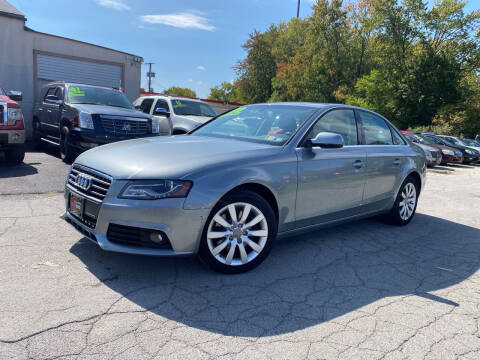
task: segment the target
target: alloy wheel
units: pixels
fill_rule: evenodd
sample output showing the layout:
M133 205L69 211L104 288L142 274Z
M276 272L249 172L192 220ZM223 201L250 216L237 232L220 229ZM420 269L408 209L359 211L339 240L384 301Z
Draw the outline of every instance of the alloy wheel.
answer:
M260 254L264 248L269 234L267 222L265 215L256 207L250 204L242 202L234 202L220 209L212 218L207 230L207 242L209 250L216 260L225 265L232 266L244 265L250 262Z
M415 209L416 201L416 189L414 184L409 182L405 186L402 191L401 196L401 200L399 203L399 214L401 219L405 221L409 219L412 215Z

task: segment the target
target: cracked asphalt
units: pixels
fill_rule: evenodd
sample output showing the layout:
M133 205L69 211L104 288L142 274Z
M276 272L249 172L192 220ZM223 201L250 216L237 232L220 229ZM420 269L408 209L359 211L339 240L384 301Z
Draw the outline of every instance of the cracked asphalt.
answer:
M232 276L213 273L193 258L165 259L103 252L58 218L63 209L63 194L52 192L33 194L5 194L5 184L11 184L12 170L0 167L0 224L0 359L211 359L480 359L480 166L439 167L429 173L426 187L421 196L416 216L407 228L392 227L376 219L364 220L278 241L265 263L250 273ZM15 183L29 184L23 177Z

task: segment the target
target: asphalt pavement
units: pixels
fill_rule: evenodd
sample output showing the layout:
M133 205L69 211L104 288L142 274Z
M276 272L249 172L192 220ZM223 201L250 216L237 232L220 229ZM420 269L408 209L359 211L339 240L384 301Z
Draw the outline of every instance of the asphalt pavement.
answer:
M364 220L278 241L266 261L258 268L246 274L230 276L213 273L194 258L167 259L104 252L58 218L64 207L63 195L55 192L62 189L68 167L52 154L33 153L27 155L26 164L37 171L30 173L0 166L0 191L13 195L0 195L0 359L163 359L476 359L480 356L480 166L440 167L428 173L426 189L422 192L416 216L407 227L393 227L375 219Z

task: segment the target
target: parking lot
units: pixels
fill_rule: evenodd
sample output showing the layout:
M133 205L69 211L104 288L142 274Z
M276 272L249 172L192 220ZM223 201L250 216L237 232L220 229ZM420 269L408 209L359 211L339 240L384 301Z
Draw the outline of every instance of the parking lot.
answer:
M228 276L214 273L192 258L167 259L107 253L83 237L59 218L64 207L62 190L68 168L52 151L48 153L28 152L23 166L11 167L0 163L0 359L107 358L183 358L369 359L479 359L480 353L480 165L441 166L429 171L426 186L421 195L416 216L408 227L392 227L376 219L364 220L278 241L268 259L258 268L246 274Z

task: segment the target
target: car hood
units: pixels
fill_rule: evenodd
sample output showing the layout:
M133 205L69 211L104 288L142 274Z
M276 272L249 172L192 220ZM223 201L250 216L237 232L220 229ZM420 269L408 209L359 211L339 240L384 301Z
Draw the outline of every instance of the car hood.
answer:
M427 145L419 143L413 143L416 145L425 150L432 151L437 151L439 150L434 147Z
M197 122L202 124L211 119L212 119L212 117L202 116L181 115L176 115L176 117L181 119L185 119Z
M78 104L72 104L71 106L77 109L77 110L87 112L93 114L103 114L119 116L132 117L151 118L151 116L140 111L133 109L129 109L117 107L102 105Z
M153 137L136 139L118 142L94 148L80 155L75 162L102 172L118 179L157 179L161 178L180 179L196 171L204 171L214 167L231 164L238 165L253 158L272 157L282 151L282 147L229 139L188 135L169 137Z

